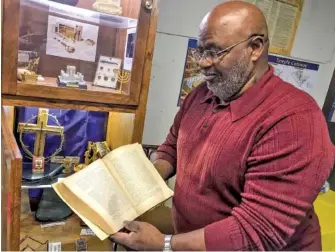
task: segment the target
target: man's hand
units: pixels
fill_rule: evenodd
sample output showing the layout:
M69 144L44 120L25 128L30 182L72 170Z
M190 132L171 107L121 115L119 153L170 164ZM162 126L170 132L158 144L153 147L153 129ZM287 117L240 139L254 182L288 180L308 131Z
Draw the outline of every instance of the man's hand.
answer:
M129 233L118 232L110 237L112 241L116 243L132 249L139 250L163 250L164 244L164 235L156 228L150 224L145 222L133 221L127 222L125 224L125 228L131 232Z

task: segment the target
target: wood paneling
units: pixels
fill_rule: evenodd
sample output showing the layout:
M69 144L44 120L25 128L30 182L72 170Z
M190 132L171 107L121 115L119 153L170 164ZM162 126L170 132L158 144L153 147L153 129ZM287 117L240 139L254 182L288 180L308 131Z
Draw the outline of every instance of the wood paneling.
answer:
M145 8L145 1L142 1L139 16L137 34L134 57L133 61L134 61L132 69L131 83L130 96L135 98L138 103L140 94L142 87L142 80L144 67L146 59L147 51L147 43L149 34L150 24L153 19L151 13L153 13Z
M1 203L2 211L2 227L5 226L2 230L2 241L6 241L5 243L6 247L1 249L12 251L19 251L19 245L20 221L21 191L22 158L22 157L13 134L13 132L9 125L5 112L2 107L1 123L2 122L1 128L2 146L1 150L3 158L1 168L1 193L3 198Z
M19 12L20 0L4 0L3 3L3 16L2 39L2 45L1 49L2 53L2 64L1 69L2 73L1 80L2 94L16 94L17 66L17 51L18 47L19 25L19 20L20 10Z
M136 111L135 117L134 128L133 142L137 142L141 143L143 134L145 118L146 113L147 101L150 83L151 71L155 40L156 36L157 21L158 15L158 8L159 0L153 0L153 7L149 24L149 32L147 36L146 52L145 57L145 62L143 70L142 78L141 82L142 84L142 88L140 94L139 106Z
M14 120L15 114L14 107L12 106L3 106L3 110L7 119L8 124L9 128L14 130Z
M8 230L7 221L7 205L8 199L7 195L8 189L8 183L6 180L8 176L7 173L8 168L7 167L6 158L8 158L5 154L6 149L5 148L5 144L3 140L1 142L1 232L1 251L7 250L8 246L7 243L8 235L9 235L7 231ZM1 137L3 137L2 134Z
M109 146L113 149L114 149L121 146L132 143L132 138L134 130L134 120L135 114L131 113L126 113L110 112L109 115L107 130L107 135L106 140Z
M88 102L124 105L137 105L138 103L133 94L133 97L128 95L115 94L106 92L92 91L76 89L66 88L61 88L49 86L40 85L24 84L19 84L17 87L17 95L22 96L27 96L29 97L33 94L34 97L53 99L72 101L79 101L83 103Z
M127 106L120 106L112 104L92 103L88 102L70 101L70 102L54 99L46 99L31 97L14 96L6 95L2 95L2 101L3 105L25 107L23 106L38 107L55 108L62 109L66 108L67 109L80 110L101 111L110 112L110 111L126 113L133 113L137 107Z

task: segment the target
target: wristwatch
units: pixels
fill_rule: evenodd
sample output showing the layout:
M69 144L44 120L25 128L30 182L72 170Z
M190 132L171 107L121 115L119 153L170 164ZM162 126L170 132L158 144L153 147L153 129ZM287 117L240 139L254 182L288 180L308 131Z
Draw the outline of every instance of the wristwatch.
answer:
M165 235L164 240L164 246L163 251L172 251L171 243L172 235Z

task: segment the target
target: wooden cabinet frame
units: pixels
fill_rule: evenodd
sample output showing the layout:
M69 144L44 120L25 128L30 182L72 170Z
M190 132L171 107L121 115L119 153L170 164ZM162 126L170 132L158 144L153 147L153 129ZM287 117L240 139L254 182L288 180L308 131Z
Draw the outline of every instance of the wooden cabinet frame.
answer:
M133 86L130 90L130 95L125 95L106 93L91 93L85 90L76 90L76 97L71 96L67 89L27 84L18 84L16 75L19 25L19 6L20 0L2 0L3 17L2 30L2 105L13 106L24 106L67 109L102 111L109 112L108 126L106 139L109 145L113 148L126 144L137 142L141 143L144 125L154 47L158 12L158 0L151 0L154 6L150 11L145 8L145 0L141 0L141 7L137 33L139 37L136 42L136 46L131 81ZM2 152L3 156L2 175L2 238L2 250L18 251L20 243L20 216L22 165L22 158L17 144L5 113L2 112ZM125 4L132 0L122 0Z
M5 111L2 109L1 123L2 121L1 132L2 143L1 150L2 155L1 174L1 196L2 200L1 205L1 212L2 218L1 229L2 233L1 238L1 250L15 251L19 251L20 237L21 191L22 160L21 154L16 142L12 129L9 125Z

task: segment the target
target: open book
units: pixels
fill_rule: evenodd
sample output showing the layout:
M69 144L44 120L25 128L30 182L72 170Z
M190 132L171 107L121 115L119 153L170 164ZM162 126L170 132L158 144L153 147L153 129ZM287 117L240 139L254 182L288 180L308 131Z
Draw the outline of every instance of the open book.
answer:
M59 182L52 185L55 190L60 197L91 229L102 241L110 235L115 233L122 229L124 220L133 220L164 201L170 198L173 194L159 174L153 165L146 156L140 144L133 144L120 147L109 153L101 159L95 161L82 170L70 176Z

